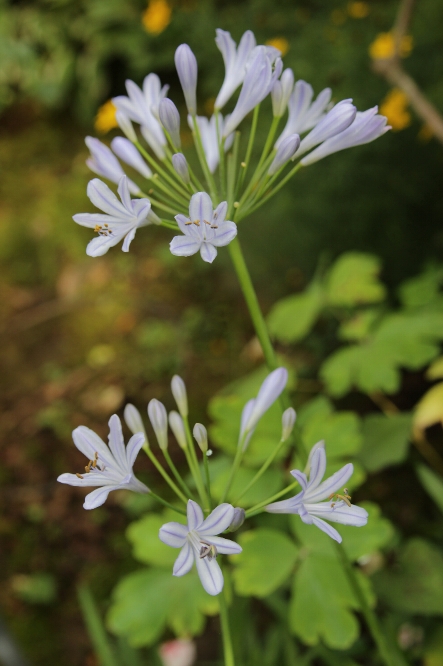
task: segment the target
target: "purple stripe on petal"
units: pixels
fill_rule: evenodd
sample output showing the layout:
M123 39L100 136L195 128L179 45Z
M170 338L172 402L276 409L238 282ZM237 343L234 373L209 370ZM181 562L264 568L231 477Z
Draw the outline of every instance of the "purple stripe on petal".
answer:
M198 530L199 535L214 535L219 534L227 529L230 525L234 516L234 507L228 503L223 503L214 509L201 525Z
M304 492L307 488L308 483L307 479L306 474L298 470L294 470L290 472L293 477L299 482Z
M196 254L200 249L202 242L198 241L191 237L185 236L175 236L170 243L170 250L173 255L178 256L190 256Z
M351 526L360 527L367 524L368 514L364 508L353 505L349 507L343 500L335 503L333 508L329 502L312 504L305 504L305 507L311 515L320 516L329 521Z
M217 247L222 247L227 245L236 237L237 233L237 226L234 222L230 221L225 221L215 232L215 236L210 240L211 244Z
M308 489L307 493L311 494L320 484L322 480L325 473L326 467L326 455L325 451L323 447L319 447L314 453L311 461L310 476L309 482Z
M331 495L342 489L352 475L353 471L353 466L350 462L322 483L315 489L312 492L309 487L305 495L305 501L311 503L320 502L326 499Z
M174 522L169 522L162 526L159 531L159 537L162 542L172 547L179 548L183 547L186 541L188 530L186 526L180 523Z
M145 435L142 431L132 436L127 445L126 450L127 465L131 470L135 462L137 456L145 441Z
M221 554L233 555L242 552L242 549L240 545L230 540L221 537L215 536L206 536L205 539L207 542L213 545L217 548L217 552Z
M202 510L198 504L192 500L188 500L187 509L188 530L191 531L197 529L203 523L204 519L204 515Z
M182 548L174 564L173 569L173 575L179 577L189 573L193 565L194 559L194 553L192 548L188 541Z
M303 491L296 496L292 498L269 504L265 508L266 511L270 513L281 513L298 514L302 505L302 501L304 493Z
M217 255L217 250L211 243L203 242L200 248L200 254L203 260L208 263L212 263Z
M223 575L219 565L215 559L210 560L206 557L204 558L196 558L197 571L204 589L209 594L213 596L217 595L222 591L224 582Z
M108 423L110 430L108 438L110 449L120 470L128 472L129 470L127 464L126 451L123 436L121 422L118 416L114 414L111 417Z

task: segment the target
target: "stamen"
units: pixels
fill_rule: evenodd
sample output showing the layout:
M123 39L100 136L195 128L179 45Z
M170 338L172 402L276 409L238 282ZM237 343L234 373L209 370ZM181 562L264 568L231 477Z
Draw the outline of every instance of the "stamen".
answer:
M77 473L76 472L76 476L81 479L85 478L81 475L82 474Z

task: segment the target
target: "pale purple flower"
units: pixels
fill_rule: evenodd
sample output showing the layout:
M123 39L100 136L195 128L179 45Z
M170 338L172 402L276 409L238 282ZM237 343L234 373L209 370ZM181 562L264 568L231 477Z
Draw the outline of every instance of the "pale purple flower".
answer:
M357 111L351 100L343 100L334 106L301 141L297 156L298 157L324 141L342 132L352 124L356 116Z
M145 429L144 424L139 411L135 406L130 403L127 403L124 409L124 419L127 426L132 434L144 433L146 439L146 443L148 443Z
M368 143L378 138L388 131L391 127L387 125L387 117L377 114L378 107L376 106L371 109L357 113L354 121L348 128L333 137L328 139L300 161L305 166L311 164L333 153L352 147Z
M278 398L284 389L286 385L288 377L288 373L285 368L281 367L275 370L268 375L263 382L255 399L252 399L246 403L242 413L240 430L239 443L245 450L256 427L259 421L264 414Z
M123 111L119 110L116 113L116 119L119 126L125 135L131 142L135 143L137 140L137 136L134 129L131 121Z
M145 440L143 433L133 435L125 448L120 419L114 414L109 421L110 432L108 438L109 446L94 432L85 426L81 426L75 429L72 434L74 443L78 450L85 455L88 460L87 471L75 474L66 473L59 476L57 480L62 483L74 486L91 487L97 486L97 489L88 494L83 505L85 509L93 509L102 505L107 499L109 492L116 490L125 489L141 493L149 493L148 487L134 476L133 467L136 458Z
M231 147L235 137L234 133L229 134L226 138L221 139L224 133L224 128L229 119L229 115L224 118L220 112L218 115L218 134L217 131L217 117L214 115L209 119L203 116L188 117L188 122L191 129L194 130L194 123L195 119L197 122L208 167L211 173L215 171L219 163L220 157L219 145L222 140L225 152Z
M216 558L217 554L239 554L243 549L233 541L217 536L229 528L235 515L234 507L228 503L224 503L215 508L205 520L202 508L195 502L189 499L187 507L187 526L176 522L167 523L160 528L159 537L162 542L172 547L181 549L173 568L173 576L182 576L188 573L195 562L200 579L205 590L212 596L218 595L222 591L224 583L223 575Z
M117 184L119 183L122 177L126 175L122 167L110 148L94 137L86 136L85 142L90 151L91 155L86 161L87 166L95 173ZM140 188L132 181L128 178L128 186L131 193L136 194L140 193Z
M368 515L366 510L350 503L350 498L347 494L347 490L343 488L353 473L353 466L350 462L323 482L322 481L326 468L326 456L323 442L322 445L316 446L310 462L310 474L308 482L306 474L298 470L290 472L301 485L302 490L295 497L268 505L265 510L271 513L281 513L298 514L304 523L316 526L333 539L340 543L342 538L338 531L324 520L357 527L367 525Z
M294 427L296 419L296 412L292 407L288 407L283 413L282 418L282 432L281 441L286 441L290 436Z
M321 119L324 115L331 99L331 89L327 88L320 92L315 101L312 103L313 95L313 90L311 85L302 80L296 82L293 92L289 98L288 107L289 111L287 123L283 131L276 142L275 147L278 148L281 142L290 135L296 133L300 135L313 128Z
M109 249L124 239L122 250L127 252L134 237L138 227L147 225L156 221L150 215L151 202L147 199L130 199L127 176L123 176L120 180L118 190L121 203L107 185L98 179L93 179L88 183L87 194L92 203L105 213L89 213L77 214L73 216L74 221L83 226L92 227L100 236L90 241L86 251L89 256L95 257L104 255Z
M159 121L159 105L161 101L167 94L169 86L162 86L158 75L152 73L145 77L143 84L143 91L131 80L126 80L126 88L129 96L120 96L113 98L113 102L119 111L122 111L126 116L140 125L141 132L147 142L159 159L163 159L165 155L164 147L167 143L163 130Z
M280 143L273 161L268 170L268 175L273 175L283 167L287 162L293 158L300 145L300 138L298 134L291 134L284 141Z
M149 418L157 439L160 449L164 451L168 448L168 437L167 433L168 423L168 418L166 409L162 403L156 399L152 399L149 403L147 409Z
M184 423L182 418L177 411L172 410L169 414L168 417L170 427L179 445L183 450L187 449L187 441Z
M246 518L244 509L239 507L235 507L234 512L234 516L232 521L227 531L232 532L237 531L243 524Z
M114 153L124 162L136 170L143 176L149 180L152 176L152 172L136 148L131 141L123 137L115 137L111 143L111 147Z
M193 117L196 114L197 108L196 94L198 67L196 58L189 46L186 44L182 44L176 49L175 56L175 63L180 82L182 87L188 111Z
M174 169L186 185L190 183L190 177L189 168L185 156L181 153L177 153L172 156L172 162Z
M199 447L204 454L208 451L208 435L205 426L199 423L196 423L193 430L193 434L196 441Z
M282 70L282 63L281 58L275 56L279 53L275 48L271 52L268 47L260 46L254 49L254 54L248 67L236 106L225 124L223 135L226 137L234 131L247 114L255 108L271 91Z
M228 102L232 95L238 87L243 82L249 57L256 44L255 38L252 32L248 30L243 35L237 47L229 32L217 28L215 42L221 53L225 64L225 78L215 102L215 109L220 110Z
M175 104L168 97L161 100L159 107L159 117L162 124L169 134L175 147L180 147L181 143L180 138L180 114Z
M200 251L202 259L211 264L217 255L217 247L228 245L237 234L237 227L234 222L225 220L227 209L227 202L222 202L213 210L211 198L206 192L198 192L192 196L189 208L189 218L181 214L174 217L184 235L174 237L170 244L170 251L177 256L190 256Z
M271 94L273 113L274 117L278 118L282 117L286 110L294 85L294 75L291 69L284 70L280 79L276 81L272 89Z
M174 375L171 381L171 389L173 396L175 400L181 416L185 418L188 416L188 402L187 395L186 386L182 378L178 375Z

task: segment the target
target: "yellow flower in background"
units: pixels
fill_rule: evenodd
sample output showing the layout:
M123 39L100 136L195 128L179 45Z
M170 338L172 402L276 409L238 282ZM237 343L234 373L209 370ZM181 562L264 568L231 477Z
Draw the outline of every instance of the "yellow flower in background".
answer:
M167 0L149 0L147 9L143 12L142 21L143 25L147 32L154 35L157 35L164 31L171 21L172 9Z
M379 33L374 41L369 45L369 53L372 59L388 59L394 56L395 46L394 36L392 32L387 32L385 33ZM399 55L403 58L408 56L411 52L413 47L413 39L411 35L406 35L402 37L400 45L400 51Z
M379 110L380 114L386 116L390 125L395 132L403 129L410 125L411 121L411 116L407 109L409 103L408 98L404 92L397 88L393 88L387 95L381 104Z
M354 1L348 3L348 13L352 18L359 19L367 17L369 13L370 9L368 3L363 1Z
M99 108L94 122L94 126L97 131L101 133L106 133L112 129L118 127L118 124L116 118L116 112L117 110L111 99L109 100Z
M271 39L266 42L266 45L268 45L278 49L281 53L282 57L286 55L290 48L289 43L287 39L283 37L277 37L272 39Z

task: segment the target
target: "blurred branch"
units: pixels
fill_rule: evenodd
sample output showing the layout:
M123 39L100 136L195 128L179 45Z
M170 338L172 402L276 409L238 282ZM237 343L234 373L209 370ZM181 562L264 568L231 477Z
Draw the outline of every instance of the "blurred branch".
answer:
M377 74L384 77L388 82L401 89L407 96L411 105L415 111L429 127L439 141L443 144L443 117L435 107L426 97L412 78L404 70L400 58L402 40L406 35L411 22L415 0L403 0L400 4L392 31L394 36L394 53L391 58L381 59L374 59L372 67Z

